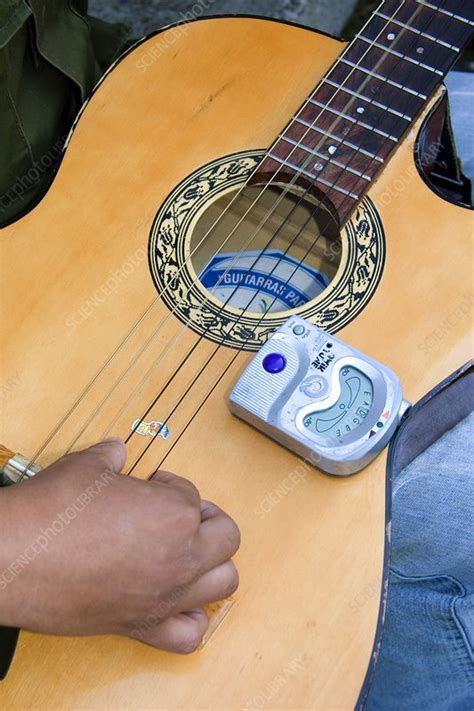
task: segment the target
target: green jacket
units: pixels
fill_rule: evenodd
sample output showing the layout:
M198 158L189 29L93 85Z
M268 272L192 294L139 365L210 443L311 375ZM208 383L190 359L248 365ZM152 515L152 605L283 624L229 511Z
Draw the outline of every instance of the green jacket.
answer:
M1 144L0 179L0 226L4 226L29 210L41 198L51 181L64 139L79 108L103 73L127 45L127 29L121 25L110 25L87 15L87 0L0 0L0 130Z

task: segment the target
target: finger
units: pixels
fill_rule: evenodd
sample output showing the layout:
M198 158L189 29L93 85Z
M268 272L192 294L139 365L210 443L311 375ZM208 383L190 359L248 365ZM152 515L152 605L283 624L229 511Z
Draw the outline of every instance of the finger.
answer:
M202 500L200 505L201 515L201 521L203 522L212 518L222 511L217 505L212 502L206 500Z
M150 479L150 481L172 487L182 493L195 505L199 507L201 502L201 498L198 490L192 482L184 478L170 472L158 470L154 473Z
M196 650L200 645L209 625L209 620L203 609L193 609L185 612L181 612L167 619L155 627L140 633L139 639L144 642L160 649L181 654L188 654Z
M123 440L117 437L113 437L98 443L86 449L66 455L53 464L49 469L53 469L58 463L62 465L67 464L67 469L76 468L82 472L86 470L90 471L120 473L125 465L126 457L126 449Z
M239 582L239 578L237 570L233 562L229 560L224 563L209 571L203 575L188 587L183 589L180 597L176 599L172 613L173 614L193 608L199 608L209 603L225 599L232 595L237 589Z
M201 504L201 524L194 543L195 553L202 562L202 571L206 572L229 560L236 552L240 545L240 531L232 518L216 505L206 501Z
M120 473L125 466L127 453L126 452L126 448L123 440L119 437L110 437L91 448L88 449L98 450L101 452L105 450L105 457L107 458L111 468L116 473Z

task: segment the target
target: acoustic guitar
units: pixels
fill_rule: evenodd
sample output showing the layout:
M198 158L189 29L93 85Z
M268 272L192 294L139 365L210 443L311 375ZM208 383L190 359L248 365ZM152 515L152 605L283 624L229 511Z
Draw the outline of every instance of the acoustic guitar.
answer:
M62 638L21 632L15 661L0 688L0 703L4 709L350 709L364 704L377 656L383 624L390 531L390 492L385 453L352 477L330 477L229 413L226 396L249 359L290 314L300 315L393 369L401 379L405 397L413 402L470 357L470 341L466 304L472 304L471 256L472 218L470 211L443 198L426 177L436 153L436 115L445 91L441 82L473 32L474 6L466 0L384 0L350 45L300 26L254 17L215 17L169 27L136 44L106 75L80 113L49 191L36 208L1 231L2 296L1 307L4 407L0 434L5 472L16 464L19 478L111 433L127 439L128 459L124 474L146 478L159 466L194 480L202 495L227 509L242 529L242 545L236 560L242 582L234 598L211 609L211 635L199 652L184 658L161 652L126 637ZM276 310L268 293L249 311L219 290L227 274L251 255L269 252L321 276L320 291ZM211 289L203 277L223 254L229 265Z

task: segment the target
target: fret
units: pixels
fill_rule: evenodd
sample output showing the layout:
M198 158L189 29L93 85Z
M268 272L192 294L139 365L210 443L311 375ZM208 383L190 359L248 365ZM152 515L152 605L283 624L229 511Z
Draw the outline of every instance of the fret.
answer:
M400 139L384 131L362 121L350 116L314 99L309 99L310 103L334 114L357 125L376 133L381 136L396 143Z
M347 164L341 162L333 158L329 159L322 153L316 150L308 148L301 143L294 140L283 134L280 134L278 138L297 148L305 151L311 155L326 161L330 165L334 165L351 173L371 183L372 178L364 173L361 172Z
M405 31L392 22L386 23L381 17L373 17L370 23L363 32L363 41L370 41L385 51L398 52L403 55L409 60L418 61L427 67L435 68L442 73L442 68L450 65L457 53L453 50L430 39ZM392 37L396 37L396 42L393 41Z
M403 119L370 103L368 97L365 102L349 95L341 91L337 91L330 85L323 83L318 88L313 98L331 109L373 127L379 127L391 136L399 138L403 133L408 123L408 118ZM368 137L372 133L367 133Z
M369 102L376 101L400 112L407 115L414 116L419 112L425 101L421 96L393 87L381 78L360 71L358 67L354 68L350 67L344 63L338 61L332 68L326 78L338 84L342 89L347 88L365 98ZM432 74L425 73L430 81L436 81ZM354 47L354 52L360 51L361 43L357 43L357 47ZM415 78L418 83L413 89L420 89L419 77ZM401 81L401 77L397 76L397 80Z
M360 200L360 196L326 180L321 177L310 172L291 162L276 155L270 151L267 155L273 160L289 168L297 173L301 173L309 177L314 181L318 182L341 194L348 196L355 200Z
M422 7L426 7L430 9L450 17L460 22L465 23L471 26L474 26L474 22L464 17L450 11L444 8L440 8L425 0L417 0L417 4L418 4Z
M404 23L406 31L411 28L422 32L426 32L436 39L440 39L459 48L463 46L469 38L471 24L460 22L449 15L445 15L417 2L417 0L406 0L402 3L398 0L385 0L380 12L384 14L390 23L393 15L398 22ZM450 6L447 2L443 0L443 6ZM463 14L471 14L467 9ZM459 1L455 4L459 8Z
M383 47L376 47L374 43L363 41L357 38L351 45L341 61L342 65L347 65L358 81L358 87L353 83L351 87L370 97L372 95L385 103L398 108L403 112L407 111L416 113L442 79L442 75L404 60L404 53L400 51L400 58ZM390 43L390 49L399 52L399 36L394 36L389 33ZM345 82L351 84L350 74ZM437 60L433 68L438 68Z
M378 152L378 145L374 151L371 140L364 143L359 142L359 136L351 142L350 146L345 143L332 140L319 131L313 122L312 117L305 117L300 115L283 134L312 150L324 155L327 160L336 160L346 165L350 165L351 169L368 176L372 177L374 172L383 164L371 157ZM394 144L385 142L385 146L392 148ZM304 158L300 156L295 162L300 162ZM361 145L365 145L361 150L356 147ZM353 176L349 175L346 177L353 180Z
M438 12L425 3L421 3L416 0L406 0L402 3L398 0L386 0L377 12L376 18L383 14L390 28L383 38L382 44L386 45L389 35L395 42L406 43L402 36L407 35L413 36L414 31L419 38L421 33L426 34L436 41L438 48L441 41L459 50L466 44L472 31L472 22L462 23L449 15ZM461 14L467 18L474 19L474 3L470 0L464 3L454 0L434 0L428 4L436 6L442 4L444 9L455 14L463 7ZM454 61L456 52L452 52L447 57L444 47L438 58L433 52L430 61L422 60L446 74ZM401 29L393 25L393 20L401 24ZM373 35L364 31L365 36L372 37ZM369 28L372 23L373 18L369 23ZM411 54L405 50L404 54ZM413 55L415 59L420 58ZM401 50L397 45L396 49ZM376 20L380 24L380 19Z
M350 66L354 69L362 72L368 75L392 86L424 100L428 98L425 94L416 91L384 76L376 72L370 70L360 65L350 61L342 57L340 61Z
M444 76L443 72L430 66L401 53L393 49L380 44L374 40L367 38L360 34L357 37L357 38L371 45L388 53L411 63L438 75L442 77Z
M443 40L423 31L416 29L416 28L405 23L390 17L380 11L376 11L374 14L379 17L406 30L416 34L422 37L447 48L457 53L461 51L460 47L449 43Z
M327 78L324 78L323 82L363 101L372 104L377 107L409 122L413 122L413 117L390 107L383 103L376 100L372 99L333 81Z
M461 48L467 43L474 24L474 0L471 5L454 0L440 0L383 0L379 8L334 64L288 125L279 135L260 165L252 180L280 171L307 186L308 180L324 194L337 212L342 224L375 179L407 131L454 62Z
M298 116L295 121L309 128L313 131L320 133L333 141L335 141L341 145L346 146L361 154L366 156L382 164L384 163L384 159L381 157L345 139L340 138L328 131L324 130L317 125L308 122Z

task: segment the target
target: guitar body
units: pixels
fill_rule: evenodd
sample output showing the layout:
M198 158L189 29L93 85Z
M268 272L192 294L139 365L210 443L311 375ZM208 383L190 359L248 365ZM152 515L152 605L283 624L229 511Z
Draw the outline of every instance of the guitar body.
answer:
M147 250L154 223L171 219L170 241L187 203L215 194L215 174L202 177L203 167L224 164L223 191L233 174L235 157L253 160L269 145L345 46L339 41L296 26L244 17L209 19L167 29L137 46L105 77L79 118L52 186L37 208L1 232L2 295L1 308L4 402L0 441L29 457L41 450L38 462L44 467L70 447L83 448L110 432L126 437L135 418L140 418L200 334L200 313L172 313L171 297L163 298L151 275L161 264ZM0 690L3 708L107 709L354 708L363 684L376 637L384 569L387 482L385 452L359 475L335 479L303 464L296 456L229 414L224 397L252 353L226 340L173 415L166 417L216 348L217 339L204 337L145 420L168 420L169 438L157 437L131 473L145 479L159 465L193 480L203 496L216 502L233 516L242 530L242 545L236 561L242 581L233 606L200 653L184 658L157 651L131 639L112 637L67 639L22 632L14 664ZM335 305L335 330L346 341L392 368L400 377L406 398L413 402L469 357L469 322L457 314L471 297L470 212L440 199L414 168L414 143L424 117L420 118L369 192L367 210L375 236L372 270L360 276L360 289L374 287L368 296ZM127 447L130 465L151 440L135 434ZM94 384L44 449L42 444L92 380ZM338 274L350 260L351 241L346 237ZM134 363L135 356L159 327L158 336ZM103 371L103 366L125 338L125 343ZM189 224L196 218L190 207Z

